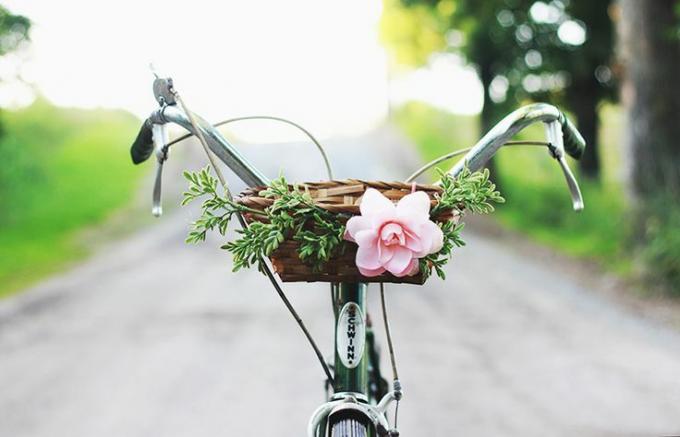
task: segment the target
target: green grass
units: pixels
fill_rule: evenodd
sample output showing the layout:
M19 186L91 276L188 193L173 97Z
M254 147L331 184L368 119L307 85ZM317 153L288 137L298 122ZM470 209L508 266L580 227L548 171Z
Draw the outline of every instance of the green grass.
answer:
M39 100L30 107L16 112L3 112L0 116L4 130L0 143L0 155L5 163L0 171L0 284L0 296L8 295L85 255L95 241L83 241L78 236L79 230L102 222L116 209L127 203L135 191L139 178L143 173L135 169L129 161L127 148L136 133L139 122L130 114L122 111L61 109Z
M586 207L582 213L574 213L571 208L570 196L560 169L544 150L535 147L519 148L508 148L499 152L497 162L502 192L508 202L497 209L496 217L505 225L526 234L535 240L553 247L570 255L596 260L607 267L621 273L629 272L631 262L625 246L627 227L624 198L617 176L620 165L618 127L622 124L620 110L615 107L604 107L601 112L603 126L601 142L602 146L604 182L599 184L589 183L580 178ZM472 146L480 137L478 117L456 115L413 101L396 111L394 120L417 145L424 160L430 160L455 149ZM542 126L538 125L525 130L518 138L540 140L545 139ZM450 167L448 163L441 168L446 169ZM571 162L573 169L577 163Z

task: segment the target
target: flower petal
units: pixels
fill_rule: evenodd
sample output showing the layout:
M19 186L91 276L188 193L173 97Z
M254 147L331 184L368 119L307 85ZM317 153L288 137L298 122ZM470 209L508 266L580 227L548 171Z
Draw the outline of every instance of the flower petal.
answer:
M422 242L421 238L418 237L409 233L406 233L405 245L408 249L412 251L415 257L421 257L427 255L427 253L424 253L424 246ZM429 244L428 247L429 249Z
M417 191L403 197L398 203L396 207L397 215L400 217L412 217L414 216L420 219L429 219L430 203L430 198L424 191Z
M418 260L414 258L412 261L410 268L407 274L409 276L413 276L419 273L420 269L420 264Z
M371 216L381 211L393 211L395 207L393 203L380 192L372 188L368 188L365 192L361 199L360 208L361 214L364 216Z
M403 272L395 273L393 274L398 277L408 276L412 276L416 275L419 271L420 267L419 261L417 259L413 258L410 263Z
M379 261L379 254L377 245L373 245L371 246L359 246L356 256L355 260L356 264L359 268L369 269L377 269L383 267Z
M390 261L394 254L394 250L392 247L383 245L379 240L377 243L379 256L379 260L380 264L384 266L384 265Z
M428 221L424 227L424 229L428 229L431 233L431 243L429 248L429 252L426 254L431 254L439 251L443 246L443 233L440 227L436 224L434 222Z
M368 277L373 277L378 276L385 272L385 269L381 267L382 268L374 269L365 269L361 267L358 267L358 269L363 276Z
M421 226L418 233L421 239L421 241L424 249L415 256L422 257L437 252L443 247L443 234L438 225L433 222L429 221Z
M382 228L385 224L396 220L396 211L393 206L391 209L383 209L371 215L370 214L371 226L377 229Z
M378 238L378 233L373 229L365 229L358 232L354 235L356 243L360 246L371 246L375 245Z
M387 245L398 244L402 246L405 245L405 236L402 228L399 224L391 222L383 226L380 230L380 234L379 236L383 244Z
M356 235L359 232L363 230L371 228L371 221L365 217L359 216L353 216L347 221L345 234L344 237L347 240L351 241L355 241Z
M388 271L395 275L402 274L409 267L412 260L413 259L412 252L408 249L404 247L394 247L394 253L391 258L384 266Z

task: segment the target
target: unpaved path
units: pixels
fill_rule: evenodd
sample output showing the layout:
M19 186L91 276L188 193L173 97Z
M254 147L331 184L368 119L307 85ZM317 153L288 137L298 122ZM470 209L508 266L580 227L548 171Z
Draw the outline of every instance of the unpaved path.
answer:
M155 225L105 248L87 263L0 304L0 437L131 437L304 435L307 418L323 398L320 370L303 338L264 278L255 272L230 274L230 257L218 250L216 238L199 248L182 243L193 211L177 210ZM400 427L403 436L646 436L680 434L680 336L674 331L639 317L588 288L550 261L535 258L482 234L467 234L468 244L449 266L447 283L434 279L425 287L389 286L389 301L405 398L401 406ZM338 176L401 178L408 172L399 165L414 160L400 145L386 151L372 146L403 141L387 130L361 138L333 141L330 153L337 158ZM286 285L291 297L327 354L331 354L333 329L327 290L320 285ZM246 150L260 162L271 159L270 174L294 164L306 164L311 178L322 177L317 156L307 158L297 146L291 149L264 147ZM376 296L372 293L369 306L378 315Z

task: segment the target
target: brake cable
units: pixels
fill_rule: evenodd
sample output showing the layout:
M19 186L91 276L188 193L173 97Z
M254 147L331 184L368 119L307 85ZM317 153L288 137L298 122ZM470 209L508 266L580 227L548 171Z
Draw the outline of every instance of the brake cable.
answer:
M417 170L407 178L405 182L410 183L425 172L440 163L470 151L474 147L469 147L467 148L459 149L441 156L427 163ZM543 146L550 147L550 143L539 141L508 141L503 144L503 146Z
M235 122L250 120L269 120L281 122L293 126L305 134L315 145L322 157L325 165L329 180L333 180L334 177L330 162L326 152L324 148L316 138L306 129L300 125L290 120L280 117L265 115L253 115L251 116L244 116L227 119L213 124L213 127L218 127ZM181 136L169 142L165 147L169 147L179 142L194 136L193 132Z
M395 406L394 421L393 429L397 429L399 404L403 394L401 385L398 374L396 361L390 327L388 319L385 295L385 288L384 283L380 282L380 291L381 307L388 348L393 376L393 390L396 402Z
M251 115L231 118L220 121L212 125L214 127L220 127L235 122L251 120L269 120L281 122L293 126L305 134L315 145L321 155L325 165L327 174L329 180L333 180L334 176L328 155L325 149L312 133L299 124L285 118L281 117L265 115ZM338 315L338 309L335 303L339 287L339 283L330 283L330 290L332 309L336 319ZM163 147L163 153L167 155L169 147L197 135L191 132L180 136L169 142Z
M263 267L264 272L274 287L277 293L292 316L304 334L315 353L319 361L328 380L331 385L334 379L329 367L325 360L318 346L312 337L306 326L294 308L281 287L268 264L261 258L260 263ZM187 116L203 148L205 153L229 200L233 202L233 197L224 177L217 165L208 147L207 142L194 117L175 88L172 86L171 91ZM241 214L237 213L236 215L240 225L244 229L248 226ZM331 166L328 166L329 171Z

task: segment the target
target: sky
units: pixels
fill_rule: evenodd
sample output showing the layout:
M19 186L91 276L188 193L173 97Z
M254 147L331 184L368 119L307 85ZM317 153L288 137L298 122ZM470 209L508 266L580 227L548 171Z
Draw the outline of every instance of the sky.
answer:
M389 103L398 104L414 99L426 101L454 112L475 113L481 108L481 88L473 71L454 56L438 57L427 67L410 73L388 74L388 56L378 39L378 26L382 5L380 0L294 0L236 1L118 0L114 2L86 0L5 0L3 4L13 12L27 15L34 23L29 48L0 60L0 103L18 105L29 103L36 91L61 106L124 108L143 118L154 109L150 63L162 74L173 77L176 87L192 110L212 121L243 115L266 114L287 117L304 125L320 136L357 134L372 128L386 117ZM29 86L7 79L19 75ZM251 129L255 136L267 135L260 129Z

